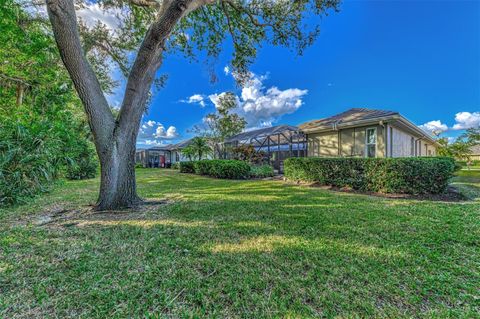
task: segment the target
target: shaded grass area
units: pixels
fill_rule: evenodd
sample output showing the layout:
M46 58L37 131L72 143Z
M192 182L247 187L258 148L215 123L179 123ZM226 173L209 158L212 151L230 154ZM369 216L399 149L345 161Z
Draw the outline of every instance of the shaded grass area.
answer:
M453 179L452 184L454 187L461 191L462 194L467 198L474 201L480 201L480 170L461 170L456 173L456 177Z
M387 199L284 184L279 181L227 181L182 174L168 170L139 169L138 174L139 192L147 199L168 199L173 202L138 217L131 213L115 218L103 217L85 219L80 215L74 227L40 227L33 224L24 225L17 220L35 220L51 207L75 208L95 202L98 181L63 182L51 193L27 205L0 212L0 317L15 318L50 317L116 318L160 316L183 317L238 317L242 318L364 316L391 317L476 317L480 309L480 206L478 202L452 203ZM480 187L480 175L462 174L454 183Z

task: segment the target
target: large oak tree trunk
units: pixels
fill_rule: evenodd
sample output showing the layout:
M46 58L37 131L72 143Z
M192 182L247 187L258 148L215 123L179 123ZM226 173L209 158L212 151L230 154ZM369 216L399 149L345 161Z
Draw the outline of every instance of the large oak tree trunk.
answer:
M138 196L136 190L135 167L135 144L130 142L125 143L114 140L108 153L104 155L100 154L101 174L101 180L99 196L96 206L96 210L112 210L120 208L133 207L139 204L141 200Z

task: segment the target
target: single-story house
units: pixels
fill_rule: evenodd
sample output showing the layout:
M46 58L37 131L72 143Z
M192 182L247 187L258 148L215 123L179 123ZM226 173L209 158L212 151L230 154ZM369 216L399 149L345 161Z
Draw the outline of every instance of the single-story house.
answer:
M307 156L312 157L400 157L427 156L436 156L438 143L427 133L397 112L362 108L352 108L342 113L323 119L310 121L299 125L300 130L306 134L308 143L307 148Z
M183 161L189 160L183 156L181 152L183 148L187 146L191 143L191 139L189 139L176 144L172 144L159 147L154 147L147 149L138 149L136 152L136 163L140 164L144 167L155 168L168 168L172 166L172 164Z
M243 145L252 145L257 151L266 153L270 164L279 172L283 172L283 161L290 157L405 157L436 156L439 144L428 134L399 113L392 111L361 108L352 108L342 113L322 119L309 121L298 126L282 125L243 132L228 139L225 143L231 149ZM192 140L187 140L177 144L137 151L137 163L141 163L145 167L169 167L174 163L189 160L181 155L181 150L190 144Z

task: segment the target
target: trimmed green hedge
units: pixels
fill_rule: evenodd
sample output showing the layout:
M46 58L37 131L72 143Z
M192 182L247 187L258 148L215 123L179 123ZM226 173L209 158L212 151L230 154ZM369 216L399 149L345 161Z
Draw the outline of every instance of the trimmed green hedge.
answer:
M425 194L437 194L445 191L455 170L455 162L452 158L434 157L427 157L423 158L292 158L285 160L284 165L285 176L291 180L317 182L323 185L328 185L338 187L350 187L356 190L390 193Z
M237 160L203 160L194 162L194 169L196 174L209 176L217 178L228 179L244 179L249 177L250 171L250 166L245 162Z
M194 164L196 162L190 161L192 162L180 162L179 167L181 173L195 173L195 169Z

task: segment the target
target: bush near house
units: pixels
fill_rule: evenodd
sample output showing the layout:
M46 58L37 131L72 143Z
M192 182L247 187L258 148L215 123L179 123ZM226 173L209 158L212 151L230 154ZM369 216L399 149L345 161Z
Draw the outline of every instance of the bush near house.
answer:
M251 168L250 172L250 176L253 178L261 178L272 177L274 176L274 172L273 168L269 165L265 165L257 166L252 165Z
M200 175L204 175L224 179L244 179L250 177L250 166L245 162L237 160L203 160L201 161L194 162L195 173Z
M196 163L192 161L188 161L190 162L180 162L179 167L181 173L195 173L194 163Z
M285 176L291 180L317 182L323 185L328 185L338 187L350 187L356 190L390 193L425 194L437 194L445 191L455 170L455 162L452 158L434 157L428 158L302 158L288 158L284 163Z

